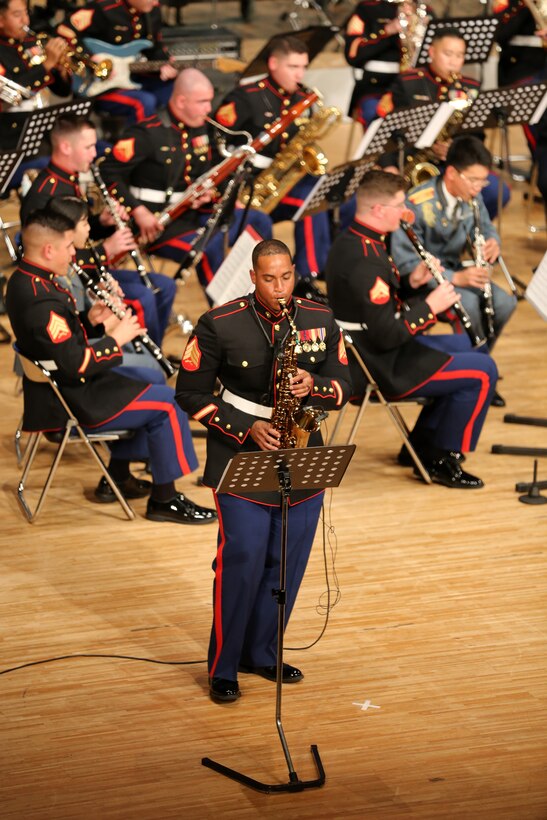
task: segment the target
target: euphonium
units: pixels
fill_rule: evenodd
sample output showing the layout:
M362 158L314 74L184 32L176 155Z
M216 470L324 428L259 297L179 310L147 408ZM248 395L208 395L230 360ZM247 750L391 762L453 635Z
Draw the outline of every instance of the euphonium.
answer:
M410 187L415 187L435 176L439 176L439 168L435 163L436 157L431 147L416 151L405 165L403 171L403 175ZM468 98L448 101L454 110L434 142L448 142L458 129L463 118L463 112L473 101ZM451 77L451 82L458 78L456 74Z
M325 175L328 159L315 141L326 134L343 116L336 107L322 107L312 115L289 142L274 158L269 166L258 174L254 181L251 207L270 213L276 207L287 192L306 174L317 176ZM242 196L244 204L248 201L249 191Z
M319 430L321 422L328 414L322 408L302 406L301 399L293 395L291 391L291 380L296 374L298 369L296 348L298 343L298 331L283 299L278 300L283 313L290 325L290 331L282 351L280 374L276 387L277 400L272 415L271 424L280 434L280 449L302 448L307 446L310 434Z
M402 30L399 35L401 43L401 51L400 70L404 71L415 66L426 31L431 18L427 11L427 7L425 3L417 3L411 2L414 9L410 14L401 9L398 16L399 21ZM405 0L401 1L400 5L405 5Z
M19 106L23 99L30 99L32 96L32 92L7 77L0 75L0 100L12 106Z

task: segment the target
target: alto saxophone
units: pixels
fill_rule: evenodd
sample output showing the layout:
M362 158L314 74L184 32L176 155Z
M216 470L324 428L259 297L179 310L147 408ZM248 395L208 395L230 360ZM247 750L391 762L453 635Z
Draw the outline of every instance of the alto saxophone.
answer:
M403 170L403 176L410 187L415 187L440 174L439 169L436 163L437 159L431 147L416 151L409 159ZM447 143L451 139L459 128L463 117L463 112L473 102L468 96L466 99L449 100L450 105L455 109L436 138L435 142ZM454 82L459 75L452 75L450 81Z
M321 423L329 414L321 408L315 407L302 407L301 399L293 395L291 391L291 380L296 374L298 369L296 348L298 343L298 331L283 299L278 300L283 313L290 325L290 331L282 351L280 375L277 385L277 398L275 407L272 414L271 424L280 434L280 449L305 448L307 445L310 434L319 430Z
M400 11L398 15L401 31L399 35L401 46L400 72L415 67L431 16L428 13L427 4L419 2L415 4L415 10L410 14ZM404 0L401 0L400 5L404 5Z

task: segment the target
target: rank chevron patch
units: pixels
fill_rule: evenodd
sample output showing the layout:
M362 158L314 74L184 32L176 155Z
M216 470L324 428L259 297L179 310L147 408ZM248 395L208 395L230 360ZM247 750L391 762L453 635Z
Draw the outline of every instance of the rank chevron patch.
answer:
M64 317L60 316L53 311L51 311L49 320L46 329L51 341L56 344L60 343L71 337L71 331Z
M188 371L195 371L199 369L202 354L199 348L199 345L197 337L195 337L189 341L182 357L181 364L184 369Z

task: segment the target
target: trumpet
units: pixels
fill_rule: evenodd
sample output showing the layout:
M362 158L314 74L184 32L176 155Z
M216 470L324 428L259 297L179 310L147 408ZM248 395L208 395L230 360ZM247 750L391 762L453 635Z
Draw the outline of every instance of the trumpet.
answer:
M58 64L59 69L65 71L70 75L75 75L79 77L85 77L88 70L99 80L104 80L108 78L112 72L113 68L113 62L109 59L104 59L99 62L95 62L90 55L85 52L81 46L70 47L67 42L66 47ZM23 26L23 29L27 35L35 37L41 53L34 55L30 58L30 64L34 66L43 64L47 58L47 56L44 46L45 42L51 38L44 34L37 34L27 26Z
M121 319L125 318L127 312L125 308L121 306L117 298L107 286L101 287L101 281L97 282L82 268L72 260L70 267L78 277L86 289L89 291L109 309L116 318ZM160 348L146 333L138 337L139 342L147 349L169 377L173 376L176 372L176 370L170 361L163 354Z

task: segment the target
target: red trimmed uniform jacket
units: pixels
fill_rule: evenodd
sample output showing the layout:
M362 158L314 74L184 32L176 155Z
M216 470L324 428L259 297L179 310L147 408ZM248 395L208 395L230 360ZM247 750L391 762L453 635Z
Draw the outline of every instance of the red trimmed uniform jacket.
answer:
M250 436L250 428L259 416L236 407L217 393L217 379L231 393L248 401L271 408L275 406L278 362L277 358L289 333L288 321L280 314L273 314L253 296L249 295L208 311L200 319L183 355L177 381L176 398L182 408L207 428L207 458L203 480L207 486L216 487L229 460L239 451L258 451L258 446ZM289 306L299 334L301 351L298 355L298 366L312 373L314 381L312 392L305 403L311 406L320 406L326 410L339 410L351 394L346 353L339 329L329 308L304 299L292 299ZM252 496L251 500L274 504L280 498L276 492L270 497ZM323 444L319 432L310 436L309 447ZM291 503L315 493L291 493Z
M415 338L435 325L437 319L425 301L416 299L406 310L404 299L417 292L411 289L407 291L397 269L387 251L384 236L355 219L351 226L337 237L332 246L327 265L326 276L329 302L338 321L363 325L361 330L348 330L381 390L391 397L403 396L425 382L451 358L448 354L421 345Z
M6 306L18 345L23 353L35 359L53 364L47 365L80 422L92 426L101 424L123 412L125 407L149 387L146 383L127 378L111 370L122 363L122 352L112 337L106 336L89 343L84 323L84 317L79 315L72 295L55 282L54 273L23 260L9 280L6 298ZM25 381L23 429L32 431L60 429L66 421L66 416L48 384Z

